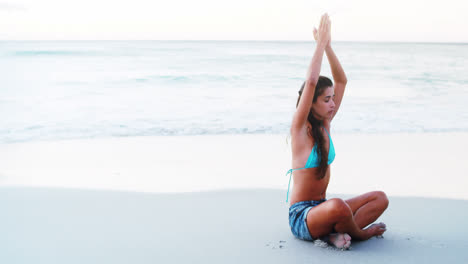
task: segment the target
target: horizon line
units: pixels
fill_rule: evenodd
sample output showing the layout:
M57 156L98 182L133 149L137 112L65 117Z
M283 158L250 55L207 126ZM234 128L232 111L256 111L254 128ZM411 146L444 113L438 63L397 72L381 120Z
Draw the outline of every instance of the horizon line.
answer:
M0 39L1 42L5 41L71 41L157 41L180 42L205 42L209 41L214 42L314 42L315 44L315 40L273 40L275 39L258 40L242 39L244 40L237 39L233 40L227 39ZM389 44L387 43L403 44L407 43L416 44L468 44L468 42L462 41L459 42L455 41L416 41L400 41L384 40L380 41L376 40L367 40L363 41L349 40L334 40L333 43L384 43Z

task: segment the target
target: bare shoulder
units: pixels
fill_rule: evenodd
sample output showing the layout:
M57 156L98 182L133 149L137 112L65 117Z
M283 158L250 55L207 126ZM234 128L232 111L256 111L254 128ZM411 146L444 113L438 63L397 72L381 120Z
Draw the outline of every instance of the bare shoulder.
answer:
M307 124L297 128L291 129L291 144L293 153L297 153L302 151L303 150L308 146L311 139L309 138L308 133L308 128Z
M306 125L302 125L304 126L296 127L292 127L290 133L291 131L291 139L293 144L296 143L296 144L299 143L299 144L304 142L304 141L307 137L307 131L308 129Z

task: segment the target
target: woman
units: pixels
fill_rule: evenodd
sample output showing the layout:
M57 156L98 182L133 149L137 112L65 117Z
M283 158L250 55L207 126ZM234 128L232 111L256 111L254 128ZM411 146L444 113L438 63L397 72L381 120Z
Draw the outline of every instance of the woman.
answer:
M385 224L379 223L368 226L380 216L388 206L388 200L385 193L379 191L367 193L351 199L345 200L335 198L326 200L326 192L330 177L330 165L334 160L335 152L330 133L330 125L340 106L347 81L345 74L331 46L331 23L327 14L324 14L321 19L319 29L314 29L314 35L317 45L303 85L299 92L299 96L291 127L292 163L292 168L289 172L294 178L294 182L289 211L289 221L292 233L298 238L306 240L323 239L339 248L346 249L350 247L351 239L366 240L374 236L381 236L386 230ZM335 86L327 77L319 76L324 52L326 53L331 69Z

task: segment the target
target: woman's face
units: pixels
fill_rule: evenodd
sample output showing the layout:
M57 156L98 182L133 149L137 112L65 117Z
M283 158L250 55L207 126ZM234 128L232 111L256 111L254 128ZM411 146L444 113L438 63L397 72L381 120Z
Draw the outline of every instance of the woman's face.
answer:
M314 116L319 120L329 119L333 116L335 108L334 97L334 87L329 87L324 90L324 91L319 97L318 95L316 102L312 103L312 108Z

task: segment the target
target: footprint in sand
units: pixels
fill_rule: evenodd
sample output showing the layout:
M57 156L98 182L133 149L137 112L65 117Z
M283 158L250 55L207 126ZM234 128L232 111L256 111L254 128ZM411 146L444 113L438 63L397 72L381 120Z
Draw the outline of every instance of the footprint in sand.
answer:
M281 240L279 240L278 243L275 243L269 242L264 246L271 247L271 249L282 249L286 246L284 246L286 242L287 241Z

